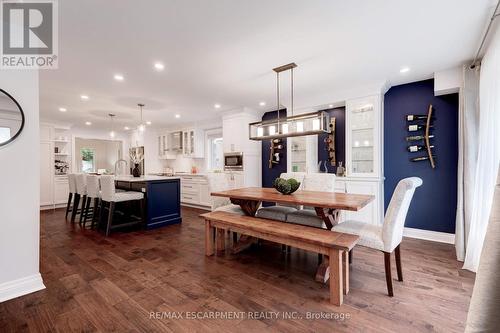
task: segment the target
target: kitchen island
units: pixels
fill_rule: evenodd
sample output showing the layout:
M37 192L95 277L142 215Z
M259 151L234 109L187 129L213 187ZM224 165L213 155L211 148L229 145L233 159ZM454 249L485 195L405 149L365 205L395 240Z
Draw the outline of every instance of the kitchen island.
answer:
M180 177L152 176L144 176L140 177L124 176L115 177L116 188L128 191L136 191L144 193L145 197L145 212L146 218L145 225L146 229L151 229L161 227L167 225L181 223L182 221L180 209Z

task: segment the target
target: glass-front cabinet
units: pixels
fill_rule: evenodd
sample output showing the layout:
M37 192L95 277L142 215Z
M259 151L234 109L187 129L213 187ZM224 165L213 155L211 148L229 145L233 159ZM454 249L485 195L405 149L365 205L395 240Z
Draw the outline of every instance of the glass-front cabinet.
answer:
M370 96L346 101L346 165L348 176L381 176L381 142L380 138L381 130L381 105L380 96Z

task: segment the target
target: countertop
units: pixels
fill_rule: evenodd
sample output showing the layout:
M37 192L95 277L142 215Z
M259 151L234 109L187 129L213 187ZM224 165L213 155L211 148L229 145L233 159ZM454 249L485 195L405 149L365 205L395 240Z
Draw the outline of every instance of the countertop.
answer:
M157 176L149 175L138 177L134 177L131 175L127 176L119 176L115 177L116 182L117 181L136 182L158 181L165 180L180 179L180 177L178 176L169 176L171 177L163 176Z

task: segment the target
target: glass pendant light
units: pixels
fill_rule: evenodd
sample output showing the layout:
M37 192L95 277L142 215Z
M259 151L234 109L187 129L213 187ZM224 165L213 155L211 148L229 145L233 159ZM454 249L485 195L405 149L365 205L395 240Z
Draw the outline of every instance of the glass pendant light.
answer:
M311 135L324 133L328 133L329 129L329 114L323 111L302 114L294 116L294 84L293 69L297 67L295 62L272 69L277 73L277 111L278 115L277 119L266 121L255 122L249 124L249 139L254 140L265 140L277 138ZM291 70L291 117L280 118L281 109L280 98L280 85L279 74L284 71Z
M114 138L116 134L114 130L114 124L113 120L115 116L115 115L110 113L109 115L111 124L111 130L109 134L111 138Z
M140 132L144 132L146 127L143 121L143 108L145 105L146 104L138 103L138 105L140 108L140 124L138 125L138 129Z

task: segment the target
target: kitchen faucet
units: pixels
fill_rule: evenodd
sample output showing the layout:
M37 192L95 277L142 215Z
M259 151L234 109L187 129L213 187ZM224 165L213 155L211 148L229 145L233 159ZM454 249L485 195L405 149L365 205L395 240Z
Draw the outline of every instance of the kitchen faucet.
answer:
M127 170L128 162L124 159L119 159L119 160L115 162L114 171L115 177L117 174L118 167L121 162L125 162L125 169L123 170Z

